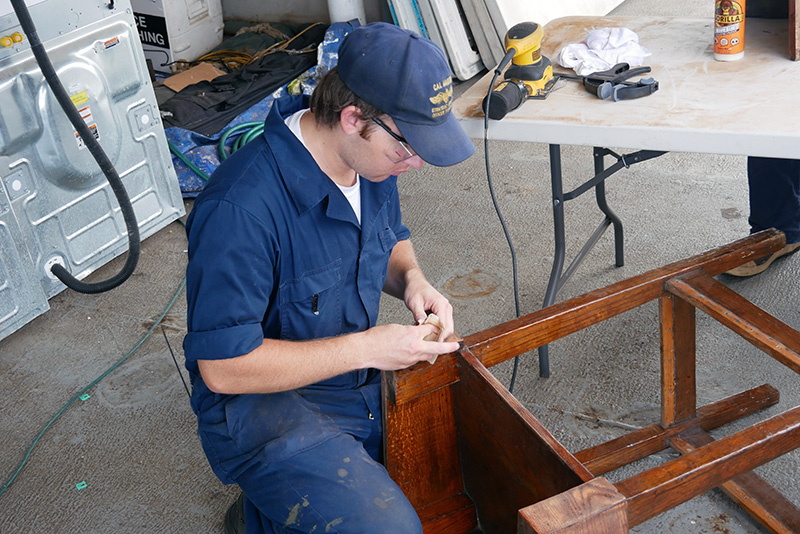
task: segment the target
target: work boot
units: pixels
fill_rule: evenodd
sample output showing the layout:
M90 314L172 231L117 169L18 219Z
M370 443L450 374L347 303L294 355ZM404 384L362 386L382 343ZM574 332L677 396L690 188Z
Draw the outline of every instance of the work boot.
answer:
M777 259L783 256L794 253L800 249L800 242L796 243L788 244L782 249L770 255L751 261L727 271L726 274L739 277L749 277L760 273L764 271Z
M246 532L244 510L244 495L242 492L237 499L229 508L226 513L224 520L224 529L226 534L245 534Z

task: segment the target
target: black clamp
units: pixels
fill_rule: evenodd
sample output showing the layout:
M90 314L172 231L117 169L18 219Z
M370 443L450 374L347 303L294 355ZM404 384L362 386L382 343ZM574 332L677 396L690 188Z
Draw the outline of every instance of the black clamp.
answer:
M631 77L649 72L651 68L646 66L630 69L629 63L619 63L610 69L590 74L584 77L583 84L587 91L604 100L609 99L616 101L634 99L650 95L658 90L659 84L652 78L643 78L636 82L628 81Z

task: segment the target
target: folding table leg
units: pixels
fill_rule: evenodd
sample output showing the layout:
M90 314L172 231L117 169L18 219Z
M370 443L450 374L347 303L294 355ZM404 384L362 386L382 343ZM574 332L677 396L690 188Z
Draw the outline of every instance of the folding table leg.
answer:
M621 156L605 148L594 147L594 164L595 176L574 190L564 194L563 185L560 145L550 144L549 149L554 226L554 259L543 307L548 307L555 302L556 295L592 249L609 226L613 225L615 238L615 264L619 267L624 264L622 223L618 216L610 209L606 199L604 181L619 170L640 162L660 156L665 152L644 150ZM564 269L566 243L565 228L564 202L575 198L594 187L597 205L604 215L603 220L587 241L568 267ZM539 355L540 377L546 378L550 375L548 346L544 345L538 348ZM617 162L605 169L603 159L605 155L611 155L617 158Z
M564 205L560 145L551 144L549 148L550 160L555 243L554 260L543 306L547 307L553 304L558 290L564 264L565 254ZM550 377L549 364L549 347L545 345L538 348L540 377L545 378Z
M624 251L623 228L622 221L611 209L608 205L605 193L605 182L601 181L595 187L596 202L601 211L605 214L607 219L613 224L615 245L615 265L621 268L624 264ZM604 171L604 157L606 154L606 150L599 147L594 147L594 166L595 176Z

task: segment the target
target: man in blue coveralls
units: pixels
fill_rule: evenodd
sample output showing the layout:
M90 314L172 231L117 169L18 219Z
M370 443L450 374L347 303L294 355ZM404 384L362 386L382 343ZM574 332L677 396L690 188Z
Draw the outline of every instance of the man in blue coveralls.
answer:
M472 155L474 146L450 112L453 82L445 56L434 44L413 33L378 22L355 29L341 42L338 65L321 80L312 97L292 97L275 103L265 122L265 132L223 162L195 203L187 223L189 262L187 270L188 330L183 346L193 387L191 403L198 418L198 434L214 473L226 484L237 483L245 494L226 514L225 529L236 533L244 521L247 532L420 533L421 526L414 509L380 463L381 427L380 370L398 370L458 349L458 343L443 341L454 331L452 306L425 278L415 259L408 228L402 223L396 181L398 175L425 162L442 167L457 164ZM381 291L402 299L414 318L415 325L376 325ZM422 322L427 313L436 313L442 325L438 341L423 341L435 328Z

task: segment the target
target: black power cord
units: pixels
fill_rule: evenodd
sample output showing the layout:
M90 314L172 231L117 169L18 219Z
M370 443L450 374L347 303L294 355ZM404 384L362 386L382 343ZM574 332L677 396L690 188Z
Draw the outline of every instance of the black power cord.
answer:
M165 330L162 323L161 330L165 341L171 356L174 362L179 375L189 398L191 399L191 393L181 371L180 367L178 363L174 352L172 348L168 338Z
M510 235L503 217L495 194L491 176L489 154L488 135L489 113L492 92L497 79L516 53L515 49L511 48L495 70L494 75L489 86L486 99L486 105L484 111L485 118L484 123L484 150L487 179L491 198L509 247L512 261L513 287L516 317L520 317L520 311L518 285L518 275L515 249ZM509 392L513 392L518 370L519 356L514 357L514 363L512 375L509 387Z
M23 0L10 0L20 24L30 43L33 54L45 79L61 107L105 175L118 202L126 225L129 244L127 259L120 272L106 280L93 283L86 283L78 280L62 265L56 264L52 266L51 271L66 286L78 292L93 294L104 292L119 286L131 276L138 262L140 251L140 234L134 211L126 190L112 163L80 115L61 82L39 38L35 25Z

